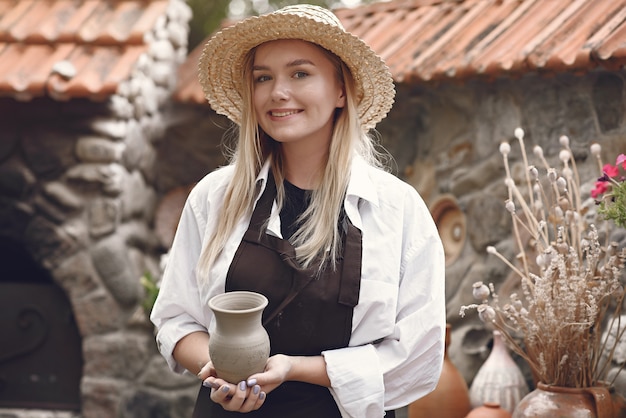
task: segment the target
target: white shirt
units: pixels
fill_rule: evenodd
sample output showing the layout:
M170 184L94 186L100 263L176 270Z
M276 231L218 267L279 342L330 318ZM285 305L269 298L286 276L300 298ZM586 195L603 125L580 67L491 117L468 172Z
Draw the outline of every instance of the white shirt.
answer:
M354 308L351 340L348 347L323 352L331 385L330 390L344 417L377 418L384 416L384 411L397 409L427 394L436 387L442 368L445 335L444 254L442 244L429 210L414 188L392 175L368 165L359 156L354 160L344 205L346 213L353 225L362 231L362 275L358 305ZM184 336L195 331L211 331L215 325L207 302L212 296L224 292L226 275L235 252L251 219L242 219L236 226L222 253L210 270L208 280L196 281L195 269L203 246L212 234L227 186L234 172L231 165L210 173L196 185L186 201L165 269L158 297L150 318L158 329L157 340L159 348L172 370L181 373L185 371L171 356L175 345ZM274 204L267 232L281 237L279 212ZM259 195L263 192L268 172L267 163L257 178L263 182Z

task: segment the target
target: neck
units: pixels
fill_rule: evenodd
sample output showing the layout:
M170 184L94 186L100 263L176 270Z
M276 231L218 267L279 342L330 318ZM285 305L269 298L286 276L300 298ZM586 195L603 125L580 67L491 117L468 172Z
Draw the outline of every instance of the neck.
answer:
M308 190L312 190L316 188L327 160L328 153L327 149L322 149L312 152L309 150L303 150L296 147L290 147L289 144L283 144L282 150L285 178L294 185L302 189Z

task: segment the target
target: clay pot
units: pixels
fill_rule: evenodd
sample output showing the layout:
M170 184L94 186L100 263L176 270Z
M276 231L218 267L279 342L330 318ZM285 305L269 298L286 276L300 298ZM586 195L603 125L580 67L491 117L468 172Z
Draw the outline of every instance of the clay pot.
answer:
M498 403L486 402L481 406L473 409L465 418L511 418L511 413L505 409L501 408L501 407Z
M209 353L218 376L230 383L236 384L246 379L251 375L263 371L270 352L270 344L269 337L261 321L263 311L268 303L267 298L260 293L241 291L235 291L214 296L209 302L209 307L215 315L216 327L209 337Z
M529 391L526 381L521 371L511 356L499 330L493 330L493 344L491 352L487 359L480 368L473 380L469 390L471 404L473 408L479 407L486 403L496 403L509 412L512 413L516 406Z
M434 391L422 398L415 401L408 406L408 418L430 418L435 417L458 418L464 418L471 409L467 384L465 380L448 356L447 350L450 343L451 327L448 323L446 331L445 351L442 372L438 383Z
M464 211L460 208L455 196L446 194L438 197L431 205L430 210L431 214L436 225L444 248L446 266L452 264L460 255L464 247L466 240L466 217Z
M551 418L557 416L584 418L616 418L626 416L626 410L623 398L606 387L574 388L551 386L538 382L536 389L528 394L517 406L513 414L513 418L525 418L529 417L540 418Z

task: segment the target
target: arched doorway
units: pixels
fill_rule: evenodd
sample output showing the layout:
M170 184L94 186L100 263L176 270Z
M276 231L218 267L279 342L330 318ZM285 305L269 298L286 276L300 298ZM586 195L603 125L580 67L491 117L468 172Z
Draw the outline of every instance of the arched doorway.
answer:
M50 275L35 262L19 242L0 237L0 368L0 408L20 408L74 410L80 410L80 383L83 361L80 337L70 303L64 291L55 283Z

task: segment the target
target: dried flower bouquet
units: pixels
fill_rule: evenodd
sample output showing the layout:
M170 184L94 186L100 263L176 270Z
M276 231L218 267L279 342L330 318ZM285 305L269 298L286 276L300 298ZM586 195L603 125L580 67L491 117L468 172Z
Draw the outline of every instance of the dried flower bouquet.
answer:
M614 347L606 347L602 337L602 328L609 322L621 329L619 321L624 292L620 279L626 259L626 249L619 250L616 243L601 245L595 225L587 224L578 174L567 137L560 137L562 148L559 157L562 166L560 173L548 164L540 147L534 147L534 155L541 162L542 170L529 164L525 151L523 130L517 128L514 134L519 142L526 171L522 187L514 183L509 167L510 144L504 142L500 147L506 173L505 183L509 194L505 206L512 218L513 237L520 252L514 261L507 260L495 247L488 247L487 252L501 258L519 278L519 293L511 293L505 301L501 301L492 284L474 283L473 296L481 302L461 307L461 317L469 309L476 309L480 318L499 330L511 349L527 361L536 380L546 384L570 387L591 387L605 381L609 362L602 354L608 352L611 358Z

